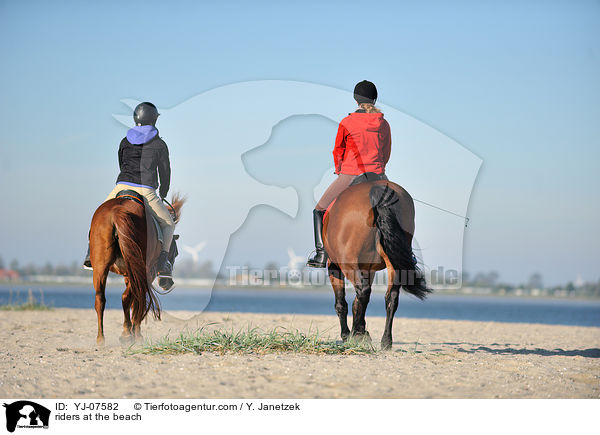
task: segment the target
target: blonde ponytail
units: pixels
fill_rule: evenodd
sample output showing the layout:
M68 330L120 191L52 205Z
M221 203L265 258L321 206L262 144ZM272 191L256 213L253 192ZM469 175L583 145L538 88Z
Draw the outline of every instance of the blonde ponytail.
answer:
M360 102L359 107L367 113L381 113L381 110L370 103L361 103Z

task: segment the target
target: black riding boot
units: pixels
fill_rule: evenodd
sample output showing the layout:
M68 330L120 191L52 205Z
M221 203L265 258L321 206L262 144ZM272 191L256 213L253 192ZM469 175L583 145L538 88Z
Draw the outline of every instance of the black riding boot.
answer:
M322 268L326 267L327 263L327 255L324 249L323 240L323 236L322 232L323 228L323 218L325 211L314 209L313 214L314 234L316 254L306 262L309 267Z
M90 250L89 241L88 243L87 251L83 264L83 269L90 270L92 270L92 266L90 258Z
M164 278L172 278L172 266L168 258L168 253L165 251L161 251L157 261L157 272L159 277Z

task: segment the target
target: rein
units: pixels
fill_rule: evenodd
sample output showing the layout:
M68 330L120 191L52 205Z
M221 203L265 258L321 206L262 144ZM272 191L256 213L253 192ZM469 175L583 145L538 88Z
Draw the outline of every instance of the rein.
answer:
M467 217L453 212L423 201L413 198L414 201L418 202L423 204L437 209L464 219L465 223L465 227L467 227L470 219Z

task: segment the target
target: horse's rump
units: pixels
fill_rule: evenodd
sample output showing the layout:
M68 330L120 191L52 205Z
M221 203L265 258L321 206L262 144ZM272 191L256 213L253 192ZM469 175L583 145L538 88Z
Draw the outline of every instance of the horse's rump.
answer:
M122 197L108 200L99 207L93 217L90 235L90 245L93 269L104 266L128 279L131 289L133 318L141 321L151 310L156 317L160 319L160 307L152 285L151 269L160 250L156 236L154 225L148 223L148 219L144 205L134 201ZM104 254L104 261L99 260L99 252Z
M377 245L376 232L373 209L371 204L370 193L372 186L390 182L382 180L365 182L350 186L342 192L330 206L324 218L324 234L325 250L335 264L357 262L363 264L379 265L378 270L385 267L383 260L377 251Z
M148 257L150 253L148 247L148 243L153 235L147 234L147 231L152 231L154 227L147 224L147 218L145 212L141 215L132 213L125 207L115 207L113 214L113 218L116 230L118 244L126 271L125 275L129 280L131 287L138 290L132 293L133 300L132 309L132 315L134 319L143 319L150 310L156 318L160 319L160 306L153 287L151 269L154 261Z

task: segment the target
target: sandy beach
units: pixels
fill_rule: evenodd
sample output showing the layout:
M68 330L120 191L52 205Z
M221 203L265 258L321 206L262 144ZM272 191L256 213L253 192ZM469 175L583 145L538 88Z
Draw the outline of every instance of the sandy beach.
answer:
M96 316L92 309L56 309L49 311L0 312L0 396L6 398L338 398L600 398L600 328L527 324L395 318L393 351L370 355L240 354L131 355L118 343L123 316L120 310L107 310L105 317L106 346L102 349L95 346ZM162 321L147 320L141 331L147 339L154 339L211 324L210 328L240 329L250 326L270 330L275 327L324 332L326 337L337 338L339 333L337 317L331 316L165 312ZM374 343L378 345L385 319L375 317L366 319Z

